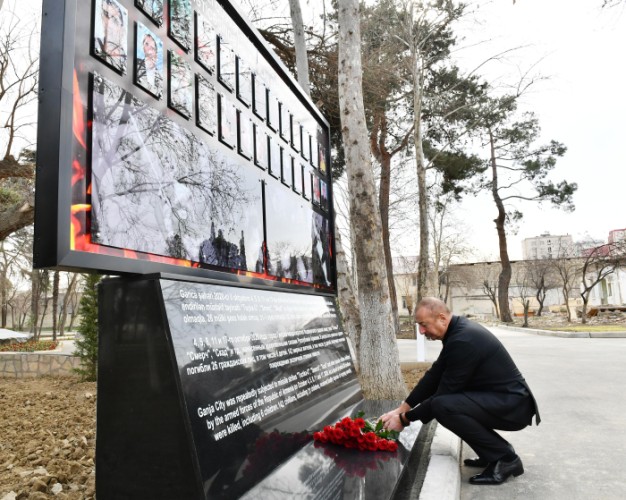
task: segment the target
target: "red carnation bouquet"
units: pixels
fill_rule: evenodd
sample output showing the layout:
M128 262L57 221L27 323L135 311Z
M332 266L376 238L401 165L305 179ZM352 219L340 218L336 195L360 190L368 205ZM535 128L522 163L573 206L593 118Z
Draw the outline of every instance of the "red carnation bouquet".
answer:
M325 426L322 431L313 433L313 438L316 442L325 443L331 443L341 445L347 448L357 449L363 451L396 451L398 447L397 441L399 434L397 431L383 429L383 423L381 419L375 423L363 419L363 412L359 412L354 419L346 417L333 425Z

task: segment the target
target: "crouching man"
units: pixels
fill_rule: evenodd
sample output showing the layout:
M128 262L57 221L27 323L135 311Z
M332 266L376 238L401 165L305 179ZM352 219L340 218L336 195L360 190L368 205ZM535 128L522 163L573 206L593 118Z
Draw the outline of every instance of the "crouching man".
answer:
M484 327L463 317L453 315L443 301L435 298L425 298L416 306L415 317L421 334L432 340L442 340L443 347L439 357L400 406L382 416L385 428L400 431L412 421L421 420L424 424L434 419L465 441L477 454L478 458L465 460L465 466L484 467L484 471L470 478L470 484L501 484L511 476L518 476L524 473L522 461L510 444L494 430L517 431L531 424L533 415L538 426L540 419L537 404L526 382L507 351L498 339Z

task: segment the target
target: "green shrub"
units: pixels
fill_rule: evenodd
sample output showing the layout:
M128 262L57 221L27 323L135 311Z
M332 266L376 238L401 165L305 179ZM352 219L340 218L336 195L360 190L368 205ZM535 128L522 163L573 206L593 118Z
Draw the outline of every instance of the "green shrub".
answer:
M101 275L93 275L91 274L86 276L84 291L79 306L80 322L77 330L80 335L76 337L75 344L76 349L74 355L80 357L82 362L80 368L73 369L86 381L95 381L97 377L98 343L98 294L97 285L101 279Z

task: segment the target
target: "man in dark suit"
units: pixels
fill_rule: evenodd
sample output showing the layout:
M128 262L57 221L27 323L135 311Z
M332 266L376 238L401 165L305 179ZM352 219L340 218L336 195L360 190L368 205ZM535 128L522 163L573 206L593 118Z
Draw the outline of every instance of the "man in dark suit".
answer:
M522 461L510 444L494 430L517 431L531 424L532 416L536 415L536 425L540 422L537 404L526 382L507 351L498 339L484 327L463 317L453 315L443 301L433 298L425 298L417 306L415 316L421 334L432 340L442 340L443 347L439 357L400 406L381 417L386 428L400 431L412 421L419 420L425 423L435 419L462 439L478 454L478 459L465 459L465 466L485 467L483 472L470 478L471 484L502 484L508 477L521 475L524 471Z

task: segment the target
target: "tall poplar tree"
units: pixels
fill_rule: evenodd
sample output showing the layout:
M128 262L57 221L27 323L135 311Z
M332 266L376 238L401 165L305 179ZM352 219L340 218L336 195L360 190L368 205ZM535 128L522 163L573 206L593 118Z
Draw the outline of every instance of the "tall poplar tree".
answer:
M350 204L350 220L352 233L359 236L359 243L354 249L362 330L359 356L362 390L368 399L405 398L406 392L400 369L395 326L392 315L384 256L381 223L369 147L363 100L361 53L361 42L358 0L338 0L339 43L338 47L339 65L338 71L341 126L345 154Z

